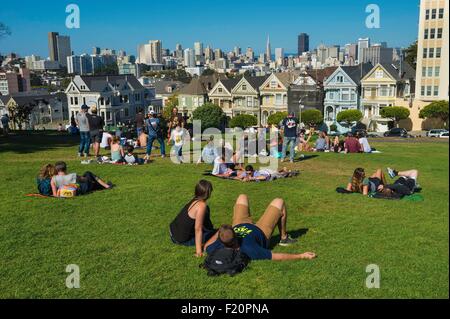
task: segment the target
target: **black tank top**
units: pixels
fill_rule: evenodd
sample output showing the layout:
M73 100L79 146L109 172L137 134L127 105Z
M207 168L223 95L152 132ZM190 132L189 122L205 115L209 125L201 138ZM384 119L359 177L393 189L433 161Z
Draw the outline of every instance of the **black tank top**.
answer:
M198 200L191 200L187 205L183 207L181 211L170 225L170 230L173 237L177 242L182 243L186 242L190 240L195 237L195 220L190 217L188 213L189 207ZM210 219L210 211L209 206L207 206L204 220L203 225L203 229L206 230L213 231L214 229L213 225Z

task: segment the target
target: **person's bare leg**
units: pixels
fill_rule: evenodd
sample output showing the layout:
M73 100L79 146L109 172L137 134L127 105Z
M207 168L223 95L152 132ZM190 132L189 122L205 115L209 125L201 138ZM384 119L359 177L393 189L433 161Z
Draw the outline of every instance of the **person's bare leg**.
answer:
M407 177L417 179L419 174L418 170L410 170L408 171L402 171L398 172L398 176L403 177Z
M100 145L97 141L94 145L94 149L95 157L99 157Z
M383 185L387 184L386 183L386 178L384 173L382 169L378 169L371 177L373 178L377 178L381 180Z
M280 234L280 236L282 240L287 238L288 234L287 233L287 212L284 200L280 198L277 198L272 201L270 205L275 207L281 210L282 214L282 215L278 222L278 227Z
M238 204L242 205L249 206L249 202L248 197L246 194L242 194L240 195L239 195L237 199L235 204L238 205Z

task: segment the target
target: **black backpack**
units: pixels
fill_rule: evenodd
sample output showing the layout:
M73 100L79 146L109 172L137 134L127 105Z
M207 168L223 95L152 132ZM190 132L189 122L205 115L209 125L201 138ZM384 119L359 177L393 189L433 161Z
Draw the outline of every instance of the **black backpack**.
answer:
M250 261L249 257L238 250L233 249L229 248L221 248L214 251L208 255L204 263L200 265L200 267L206 269L208 276L218 276L223 274L227 274L233 276L237 274L242 272L248 265Z

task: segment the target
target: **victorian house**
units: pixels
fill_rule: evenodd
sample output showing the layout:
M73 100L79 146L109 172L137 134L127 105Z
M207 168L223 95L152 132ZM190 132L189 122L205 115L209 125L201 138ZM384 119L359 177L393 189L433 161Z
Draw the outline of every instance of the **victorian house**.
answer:
M361 96L362 100L361 110L364 116L363 122L370 131L384 132L390 129L392 121L393 120L381 117L381 111L384 107L395 106L399 106L405 103L398 103L398 99L408 99L411 95L411 88L414 87L414 73L411 67L405 63L400 64L378 64L361 80L362 90Z
M324 85L325 96L324 103L324 119L327 126L336 125L339 131L344 131L348 129L341 126L337 121L337 115L342 111L351 109L360 110L361 104L360 98L361 88L361 79L370 72L373 67L370 63L365 63L357 66L339 66L325 82Z

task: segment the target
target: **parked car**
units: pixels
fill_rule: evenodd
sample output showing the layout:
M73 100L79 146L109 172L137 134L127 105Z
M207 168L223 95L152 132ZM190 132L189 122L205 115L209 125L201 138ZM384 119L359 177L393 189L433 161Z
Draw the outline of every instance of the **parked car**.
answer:
M444 133L448 133L448 131L444 129L433 129L427 132L427 137L440 137L440 135Z
M403 128L394 128L384 133L384 136L387 137L405 137L403 138L409 137L408 132Z
M449 132L448 131L446 132L441 133L439 137L445 139L449 139Z

